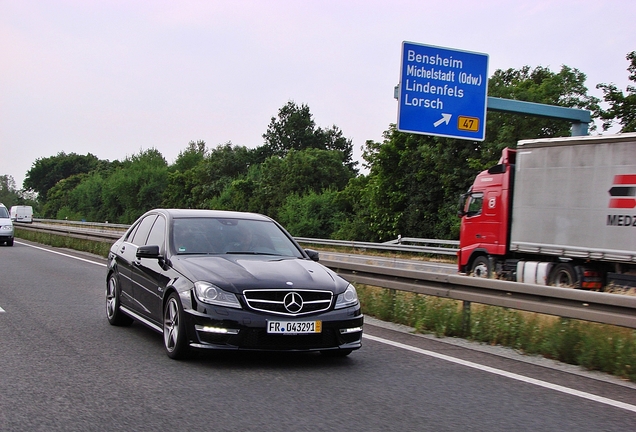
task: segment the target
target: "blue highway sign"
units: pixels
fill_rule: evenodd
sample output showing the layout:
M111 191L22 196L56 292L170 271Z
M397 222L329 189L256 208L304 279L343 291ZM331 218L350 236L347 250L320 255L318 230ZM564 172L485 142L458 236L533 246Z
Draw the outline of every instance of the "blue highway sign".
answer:
M399 88L398 131L480 141L484 140L487 102L488 68L488 55L408 42L403 42L402 50L401 78Z

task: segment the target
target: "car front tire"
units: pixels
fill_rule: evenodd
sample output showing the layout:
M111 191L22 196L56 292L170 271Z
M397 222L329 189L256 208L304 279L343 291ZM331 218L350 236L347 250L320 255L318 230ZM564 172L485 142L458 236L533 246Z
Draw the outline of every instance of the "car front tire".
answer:
M173 359L184 359L188 357L190 353L186 333L183 309L177 294L173 292L169 295L164 308L163 331L164 347L168 356Z

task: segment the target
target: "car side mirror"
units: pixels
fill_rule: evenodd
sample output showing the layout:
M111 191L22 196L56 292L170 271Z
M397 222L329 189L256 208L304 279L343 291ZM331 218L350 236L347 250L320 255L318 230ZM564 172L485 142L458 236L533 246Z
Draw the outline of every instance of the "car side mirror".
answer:
M137 249L136 256L138 258L144 258L157 259L161 258L159 247L158 245L145 245L141 246Z
M309 258L313 261L318 262L319 260L319 252L311 249L305 249L305 251Z

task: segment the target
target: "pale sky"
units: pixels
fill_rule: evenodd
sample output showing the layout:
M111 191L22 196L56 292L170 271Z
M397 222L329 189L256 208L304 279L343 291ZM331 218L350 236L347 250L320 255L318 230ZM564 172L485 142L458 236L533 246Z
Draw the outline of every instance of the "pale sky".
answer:
M266 0L185 0L173 1L109 0L0 0L0 175L13 175L19 189L34 160L62 153L93 154L101 159L120 160L149 148L157 148L170 164L191 140L205 140L209 149L228 142L252 148L263 145L263 136L272 116L289 100L308 105L318 127L338 126L354 145L356 159L365 140L381 141L383 132L397 120L397 102L392 96L400 74L401 43L405 41L489 54L489 76L497 69L544 66L557 73L563 64L587 74L587 86L593 96L603 96L595 87L598 83L615 83L624 93L628 82L626 54L636 49L636 0L445 0L340 0L336 1Z

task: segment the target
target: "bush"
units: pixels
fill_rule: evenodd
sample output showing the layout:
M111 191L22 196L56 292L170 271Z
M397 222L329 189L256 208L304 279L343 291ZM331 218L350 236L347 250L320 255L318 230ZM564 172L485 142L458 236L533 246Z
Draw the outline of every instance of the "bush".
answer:
M338 221L341 219L341 213L337 203L337 192L328 190L321 193L317 193L312 191L304 195L294 194L289 195L282 206L279 210L278 217L279 222L295 237L325 238L330 238L333 232L337 230Z

